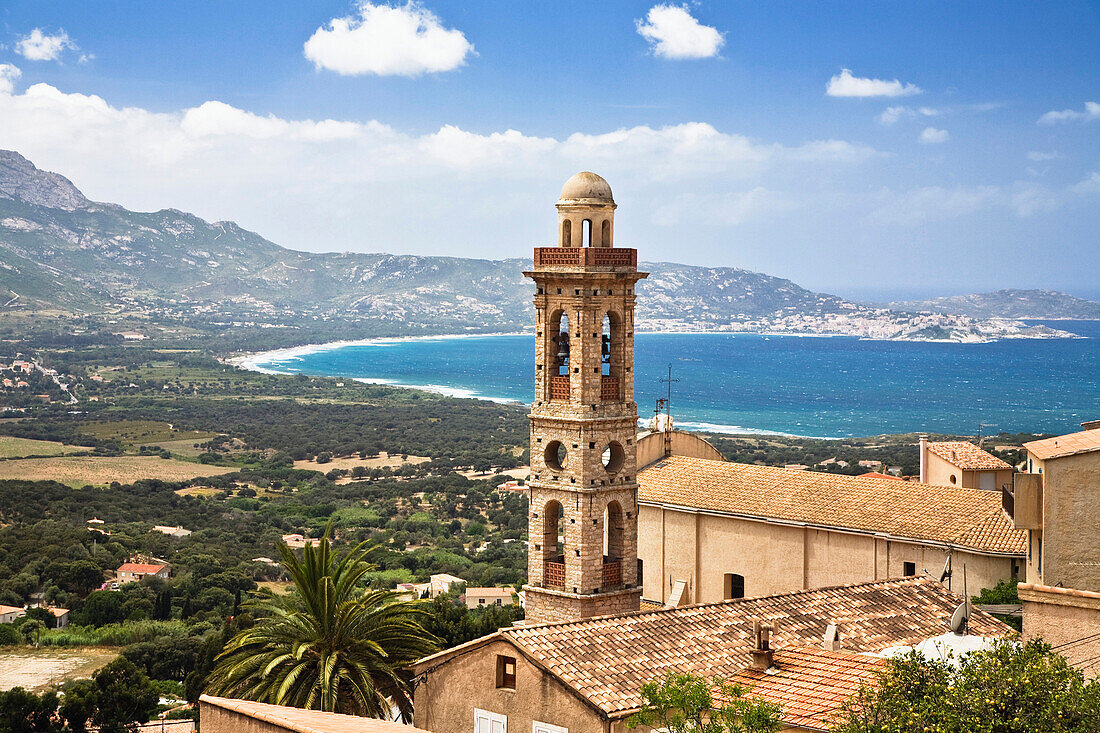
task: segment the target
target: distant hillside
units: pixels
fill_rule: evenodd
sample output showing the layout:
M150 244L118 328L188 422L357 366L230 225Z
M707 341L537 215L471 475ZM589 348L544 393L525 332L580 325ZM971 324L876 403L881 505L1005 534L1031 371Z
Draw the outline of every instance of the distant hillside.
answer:
M937 298L932 300L891 303L890 308L913 312L928 311L961 315L974 318L1051 319L1100 319L1100 302L1087 300L1061 292L1035 289L1031 290L1005 289L994 292Z
M271 327L296 329L308 340L308 331L333 333L333 324L347 324L347 333L397 334L513 331L531 327L533 286L521 275L529 257L495 261L464 258L355 253L308 253L286 249L231 222L210 222L172 208L147 214L88 200L66 177L40 170L15 151L0 151L0 305L6 308L58 308L79 313L109 312L216 327ZM639 285L638 326L645 329L738 330L846 334L883 338L978 340L1026 334L1018 325L981 325L962 318L916 317L806 290L791 281L741 269L642 262L650 277Z

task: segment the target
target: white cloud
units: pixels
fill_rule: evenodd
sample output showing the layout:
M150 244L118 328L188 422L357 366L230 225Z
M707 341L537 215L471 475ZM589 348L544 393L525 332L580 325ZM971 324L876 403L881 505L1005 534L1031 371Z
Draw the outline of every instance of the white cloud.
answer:
M938 144L946 142L951 138L948 131L929 126L922 130L919 137L919 141L924 144Z
M842 140L813 140L791 145L753 139L697 121L658 127L640 126L597 133L581 131L558 137L538 137L517 130L485 131L446 125L426 134L407 132L374 120L293 119L258 113L215 100L174 112L154 112L137 107L115 107L99 96L64 92L41 82L18 94L0 94L0 145L21 152L42 168L66 174L94 200L113 201L133 209L181 208L209 219L232 219L284 245L307 249L408 250L432 241L457 254L456 247L477 245L488 256L514 255L516 241L537 241L544 233L537 223L557 194L556 186L577 170L594 169L623 186L626 201L640 222L670 200L670 192L714 196L720 207L695 213L697 221L732 224L775 209L790 188L790 197L878 155L871 147Z
M27 59L34 61L45 61L58 60L66 50L78 50L76 44L72 42L65 30L59 30L55 35L47 35L39 28L35 28L15 44L15 52Z
M706 212L707 223L728 226L739 226L751 220L761 219L787 212L797 207L798 203L785 193L759 186L748 190L711 194L688 193L676 195L670 200L662 203L653 213L652 222L659 226L677 226L685 223L698 224L701 212Z
M930 117L939 116L942 112L938 109L927 107L912 108L905 106L890 106L877 117L879 123L888 126L894 124L902 118L914 118L920 116Z
M460 66L474 49L461 31L444 27L436 15L421 4L411 1L402 6L376 4L363 0L358 5L356 14L331 20L328 24L317 29L304 45L304 55L319 69L328 69L343 75L389 75L416 76L424 73L450 71Z
M14 83L21 75L21 70L12 64L0 63L0 94L11 94L14 90Z
M1026 156L1028 160L1035 162L1045 162L1061 158L1063 156L1056 152L1029 151Z
M1078 194L1100 194L1100 171L1094 171L1086 178L1070 188L1071 192Z
M901 193L883 192L881 205L867 217L870 222L876 224L901 224L906 225L919 224L931 220L944 219L967 215L1004 201L1003 190L994 186L961 187L947 188L939 186L928 186Z
M1050 111L1041 116L1036 123L1043 125L1051 125L1063 122L1079 121L1086 122L1090 122L1100 120L1100 103L1090 101L1085 103L1083 112L1069 109L1058 111Z
M844 68L839 75L833 75L827 85L826 92L827 96L842 97L898 97L919 94L923 91L918 87L910 83L904 84L897 79L889 80L855 77L849 69Z
M659 4L650 8L644 20L639 19L635 21L637 32L649 42L652 52L659 57L676 60L709 58L716 56L725 42L724 35L715 28L701 24L697 19L693 17L686 6L677 6L669 4Z

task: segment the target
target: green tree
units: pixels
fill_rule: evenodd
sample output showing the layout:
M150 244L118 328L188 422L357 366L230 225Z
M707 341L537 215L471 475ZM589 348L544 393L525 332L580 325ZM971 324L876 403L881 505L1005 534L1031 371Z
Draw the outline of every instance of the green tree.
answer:
M121 591L101 590L91 592L86 599L84 605L79 614L78 623L85 625L99 626L123 621L125 617L123 610L124 595Z
M77 560L69 565L62 574L61 585L67 590L81 596L85 595L95 588L99 587L103 582L103 571L97 564L89 560Z
M767 701L746 697L743 687L717 678L710 679L689 673L669 672L662 680L646 682L641 689L642 703L639 710L627 719L627 726L632 729L641 726L666 730L670 733L772 733L780 729L779 707Z
M260 598L243 606L259 616L253 626L238 633L220 655L209 681L209 690L218 694L290 706L379 717L389 714L391 699L405 714L411 713L410 681L404 667L436 648L436 640L421 625L426 613L417 602L396 601L389 591L362 591L356 587L374 567L367 559L375 549L361 544L338 559L332 554L329 528L318 545L304 548L301 559L284 545L279 546L283 565L294 582L295 591L279 597L265 588Z
M147 675L131 662L123 657L119 657L92 675L96 686L95 707L91 720L101 733L125 733L137 730L138 724L147 722L156 710L159 696Z
M834 733L901 733L911 731L934 731L938 733L1025 733L1052 731L1063 733L1094 733L1100 729L1100 681L1085 682L1081 672L1073 668L1047 644L1037 639L1025 643L998 641L992 649L975 652L954 660L928 661L915 652L890 661L875 687L865 687L844 706Z
M65 720L70 730L76 733L84 733L87 729L87 724L94 714L98 700L98 687L93 679L82 679L69 682L64 688L64 696L58 711L61 718Z
M53 715L58 706L58 698L56 693L52 691L45 692L41 697L20 687L17 687L0 693L0 733L20 733L61 731L61 727L54 722Z

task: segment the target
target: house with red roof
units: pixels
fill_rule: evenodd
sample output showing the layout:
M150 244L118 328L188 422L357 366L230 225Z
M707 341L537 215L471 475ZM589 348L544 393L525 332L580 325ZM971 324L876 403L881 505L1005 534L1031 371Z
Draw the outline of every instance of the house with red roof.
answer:
M117 582L121 584L132 582L137 582L147 577L157 577L165 579L169 578L169 565L165 563L142 563L128 562L121 565L116 572Z

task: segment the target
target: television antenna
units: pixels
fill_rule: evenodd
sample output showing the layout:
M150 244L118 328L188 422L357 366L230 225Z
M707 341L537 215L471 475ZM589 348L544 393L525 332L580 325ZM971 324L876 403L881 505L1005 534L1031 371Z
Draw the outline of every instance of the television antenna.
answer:
M673 378L671 375L672 364L670 362L667 367L667 377L659 380L661 384L667 384L667 394L663 401L666 413L666 414L670 419L671 403L671 391L673 383L677 383L681 380L678 378Z
M988 427L996 427L996 424L984 423L979 423L978 430L977 441L977 445L980 449L984 440L983 435L983 428Z

